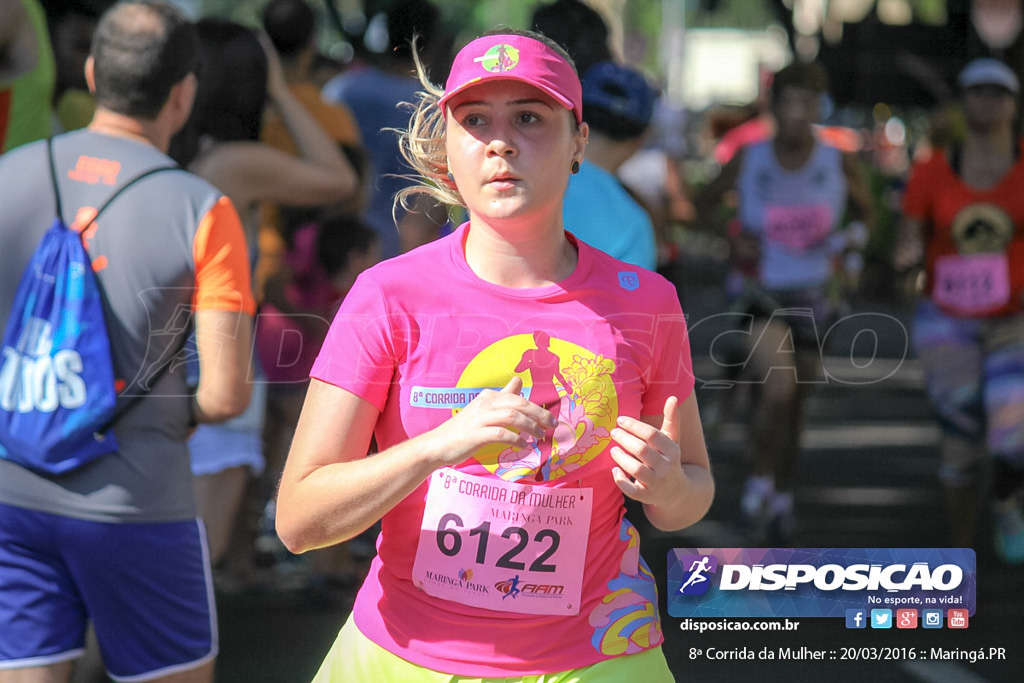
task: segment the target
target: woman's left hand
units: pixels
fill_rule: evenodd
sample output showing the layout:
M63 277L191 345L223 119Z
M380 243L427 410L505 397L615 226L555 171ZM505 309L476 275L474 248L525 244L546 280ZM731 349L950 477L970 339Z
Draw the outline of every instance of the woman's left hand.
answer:
M640 502L657 507L671 506L686 487L685 474L681 464L681 451L679 443L680 421L678 398L670 396L664 407L664 418L660 429L639 419L623 416L619 417L611 435L617 445L613 446L610 452L618 466L612 469L613 478L625 495Z

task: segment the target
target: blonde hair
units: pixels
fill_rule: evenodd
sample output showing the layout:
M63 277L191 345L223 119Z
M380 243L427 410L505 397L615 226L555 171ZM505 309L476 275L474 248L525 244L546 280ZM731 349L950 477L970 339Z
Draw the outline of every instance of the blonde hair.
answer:
M446 145L446 112L437 104L445 90L430 82L413 40L413 53L417 74L423 89L417 93L418 102L401 104L412 112L407 130L399 130L399 145L402 156L417 174L411 178L414 183L402 189L396 194L394 209L410 210L417 195L427 195L443 205L456 206L466 206L449 174Z

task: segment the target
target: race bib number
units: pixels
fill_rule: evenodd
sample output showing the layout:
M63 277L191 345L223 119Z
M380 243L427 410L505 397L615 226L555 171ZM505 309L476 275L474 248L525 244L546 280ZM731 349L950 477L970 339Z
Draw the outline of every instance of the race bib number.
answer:
M966 314L978 314L1002 307L1010 300L1009 262L1005 254L946 255L937 259L935 267L935 281L932 295L938 305Z
M585 558L593 500L591 488L553 488L521 485L497 479L473 476L446 467L431 476L412 576L413 582L428 594L443 599L492 610L538 615L574 615L579 614Z
M787 206L766 206L765 211L765 230L767 239L793 249L803 250L821 243L827 236L832 226L832 216L828 206L821 205Z

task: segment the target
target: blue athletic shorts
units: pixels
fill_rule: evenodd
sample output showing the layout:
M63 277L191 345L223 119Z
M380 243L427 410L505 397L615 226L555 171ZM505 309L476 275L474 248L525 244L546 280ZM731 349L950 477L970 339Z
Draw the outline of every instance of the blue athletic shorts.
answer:
M87 620L93 621L107 673L116 681L144 681L197 667L215 658L217 651L217 624L205 530L199 520L161 523L104 523L75 519L0 504L0 669L42 666L78 657L82 653Z

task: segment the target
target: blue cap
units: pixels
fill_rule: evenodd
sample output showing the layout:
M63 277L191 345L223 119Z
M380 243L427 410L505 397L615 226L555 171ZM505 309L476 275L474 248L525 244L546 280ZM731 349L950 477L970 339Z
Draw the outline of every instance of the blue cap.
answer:
M656 93L642 73L627 67L608 60L597 63L588 69L582 79L582 96L585 120L587 109L599 109L640 125L647 126L652 118Z
M959 86L964 89L984 85L993 85L1001 87L1014 94L1019 93L1019 80L1011 68L999 60L991 58L977 58L968 63L960 73L958 79Z

